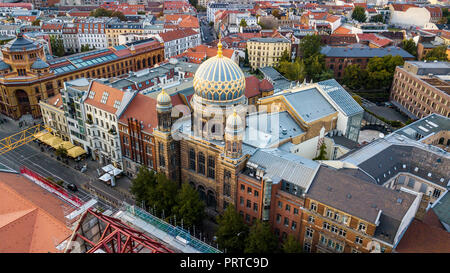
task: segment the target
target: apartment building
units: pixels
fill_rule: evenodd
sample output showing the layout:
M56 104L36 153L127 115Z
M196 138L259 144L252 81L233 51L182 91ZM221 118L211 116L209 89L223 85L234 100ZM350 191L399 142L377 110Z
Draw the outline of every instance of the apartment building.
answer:
M82 21L81 20L76 23L78 30L78 36L80 45L88 45L90 49L103 49L108 47L108 43L106 35L105 27L106 23L105 20L99 20L90 18L90 19Z
M124 91L108 86L109 80L104 79L100 80L93 80L87 93L87 97L84 102L84 106L86 113L86 119L87 141L93 157L95 160L99 160L102 165L112 164L116 167L123 169L122 164L122 158L120 142L118 130L118 121L122 113L137 93L134 91Z
M45 125L53 130L54 134L55 135L66 141L70 140L70 136L69 131L67 125L67 120L65 116L64 111L63 103L61 94L58 94L45 100L40 100L39 104L42 115L42 119Z
M252 69L256 69L261 67L272 66L272 67L277 65L283 53L283 52L287 51L291 55L291 45L290 41L284 38L252 38L247 41L247 48L249 61Z
M172 57L180 54L186 51L187 49L195 47L201 44L201 38L200 33L194 30L189 28L179 29L158 34L164 44L164 51L165 59L168 59Z
M147 113L156 111L156 100L150 97L138 93L124 112L118 123L120 142L122 152L123 170L129 177L135 177L139 170L140 166L144 166L150 169L156 169L156 154L155 141L153 135L153 130L157 125L157 116L149 114Z
M123 22L118 19L111 19L106 25L106 36L109 48L110 47L120 45L119 40L119 35L132 33L135 34L143 34L144 32L143 22L135 22L137 23L129 22Z
M450 117L450 85L448 82L448 75L450 72L450 64L447 62L432 62L406 61L402 67L398 66L395 71L392 85L390 93L390 100L398 109L406 114L413 119L422 118L432 113L436 113L446 117Z

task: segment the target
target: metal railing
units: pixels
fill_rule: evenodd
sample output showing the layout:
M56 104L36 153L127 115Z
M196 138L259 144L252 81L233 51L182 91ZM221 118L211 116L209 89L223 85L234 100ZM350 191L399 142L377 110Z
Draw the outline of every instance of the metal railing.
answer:
M126 211L138 217L147 223L165 232L174 237L180 237L187 241L187 245L188 245L203 253L222 253L221 251L192 236L191 234L178 226L174 226L151 214L135 206L124 203Z

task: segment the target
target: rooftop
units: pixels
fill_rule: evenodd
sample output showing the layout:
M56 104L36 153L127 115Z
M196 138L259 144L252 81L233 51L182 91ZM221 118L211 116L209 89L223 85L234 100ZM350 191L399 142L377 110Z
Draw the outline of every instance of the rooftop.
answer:
M367 46L359 46L358 48L350 47L341 47L323 46L320 52L328 57L343 57L362 58L383 57L389 55L395 56L398 55L404 58L409 58L413 59L415 57L404 50L398 47L390 46L392 47L378 48L371 48Z
M71 230L66 227L63 207L71 208L67 204L33 183L23 176L15 173L0 172L0 239L2 243L0 246L0 252L42 253L53 252L60 252L55 247L71 236Z

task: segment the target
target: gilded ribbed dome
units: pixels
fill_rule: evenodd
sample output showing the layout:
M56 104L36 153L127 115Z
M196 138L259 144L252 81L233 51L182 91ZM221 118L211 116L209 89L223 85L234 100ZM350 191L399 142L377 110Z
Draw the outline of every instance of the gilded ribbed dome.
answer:
M236 110L226 118L226 127L225 129L227 133L231 134L235 134L240 132L243 130L242 125L243 127L243 123L241 117L237 114Z
M244 96L245 86L245 78L244 74L237 64L229 58L222 55L222 45L219 40L217 55L207 60L199 66L194 76L193 85L195 90L195 94L205 100L213 102L232 102L236 101Z
M161 108L162 107L171 107L171 98L169 94L162 89L162 91L158 94L157 99L157 106Z

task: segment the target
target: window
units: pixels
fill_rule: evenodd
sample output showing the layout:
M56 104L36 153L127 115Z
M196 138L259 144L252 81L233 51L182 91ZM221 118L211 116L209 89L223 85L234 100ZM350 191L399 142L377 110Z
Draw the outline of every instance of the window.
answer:
M231 196L231 187L229 183L225 182L224 181L223 191L225 196Z
M299 212L300 211L296 208L294 208L293 211L294 215L297 215Z
M326 222L324 222L323 225L323 229L331 230L330 229L330 224Z
M198 173L205 175L205 157L203 153L201 152L199 152L198 157Z
M242 183L240 189L241 187L241 191L245 191L245 187Z
M247 208L251 208L251 201L249 200L247 200Z
M278 201L278 207L280 208L284 207L283 206L281 201Z
M215 177L215 160L213 156L208 156L208 175L206 175L210 178L214 179Z
M255 203L253 205L253 209L256 213L258 210L258 205L259 204Z
M281 219L281 215L279 214L277 214L277 218L276 219L277 223L280 223Z
M256 190L254 190L254 196L257 197L259 196L259 192Z
M252 188L248 187L247 188L247 192L250 196L252 193Z
M289 220L286 216L284 219L284 224L287 228L289 225Z
M413 178L409 178L407 186L411 188L414 188L415 184L415 180Z
M250 222L250 218L251 219L249 214L246 214L246 221L249 222Z
M314 230L310 228L307 228L305 234L306 238L312 238L313 236Z
M333 212L331 210L327 210L326 215L327 217L332 218L333 218Z
M337 213L335 213L334 218L335 221L339 221L340 219L340 215Z
M363 239L358 236L356 236L355 241L355 243L360 244L364 243L363 242Z
M195 156L195 151L191 148L189 152L189 167L190 169L195 171L195 165L196 165L195 161L196 155Z
M438 189L434 189L433 196L434 198L438 198L441 194L441 190Z
M364 232L366 231L366 225L363 223L359 223L358 230Z
M240 197L240 205L244 205L244 198L242 197Z
M311 203L310 209L313 211L317 211L317 205L315 203Z
M311 252L311 244L309 243L304 243L304 247L303 250L308 253Z
M308 218L308 222L313 223L314 223L315 220L313 216L309 216Z
M291 225L291 229L294 230L296 229L297 223L294 221L292 221Z
M286 211L290 211L290 205L288 204L286 204L285 209Z

